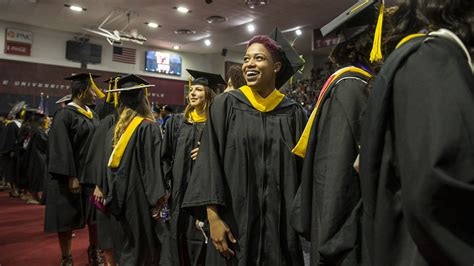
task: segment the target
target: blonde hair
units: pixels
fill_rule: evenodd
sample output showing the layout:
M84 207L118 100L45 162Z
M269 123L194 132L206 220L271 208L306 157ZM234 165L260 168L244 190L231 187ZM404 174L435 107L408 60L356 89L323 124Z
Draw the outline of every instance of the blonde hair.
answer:
M211 105L212 101L215 96L216 95L214 91L213 91L207 86L203 86L205 89L205 97L204 106L203 108L207 117L208 114L210 105ZM193 121L190 114L195 109L188 101L188 105L186 107L184 111L184 115L185 119L189 122L193 122ZM191 89L190 87L189 89L188 96Z
M148 99L145 95L143 99L135 110L127 106L121 104L119 108L119 118L114 129L113 147L116 145L130 123L136 116L139 116L152 121L155 121Z

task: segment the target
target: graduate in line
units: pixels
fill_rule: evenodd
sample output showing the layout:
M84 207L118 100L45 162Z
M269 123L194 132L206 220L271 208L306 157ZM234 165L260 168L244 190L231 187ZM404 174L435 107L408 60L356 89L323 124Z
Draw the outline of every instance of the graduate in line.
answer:
M85 160L95 128L100 124L96 113L87 106L94 103L95 94L92 88L94 84L93 79L99 76L83 73L66 78L71 81L71 87L72 101L56 113L48 136L48 171L49 175L45 214L45 232L57 232L62 256L61 265L73 265L73 259L70 253L72 241L72 231L83 228L88 224L89 236L89 244L88 252L89 262L93 265L102 264L102 258L96 244L95 210L89 199L93 192L95 186L90 183L88 176L84 176Z
M28 204L40 204L40 197L39 193L43 191L43 187L44 177L46 173L46 161L47 139L45 119L46 119L43 111L38 109L26 109L30 113L30 131L28 135L27 142L24 159L22 167L25 168L25 176L28 180L28 185L27 189L29 196Z
M108 92L106 102L110 102L114 103L112 113L101 119L100 124L96 129L92 138L85 162L85 175L95 178L95 182L94 197L90 199L94 204L96 208L97 226L97 247L104 252L105 265L109 266L116 265L120 257L120 253L123 243L123 232L116 217L109 212L106 206L107 202L104 196L109 193L109 183L106 176L108 159L106 156L106 151L112 140L107 138L107 132L114 127L118 119L118 111L114 108L119 106L118 99L119 101L118 92ZM117 89L117 83L121 76L116 76L104 81L109 84L109 90Z
M398 44L398 48L387 58L376 79L367 105L367 115L362 126L360 166L362 195L364 205L363 230L367 243L371 265L471 265L474 259L474 215L472 202L474 202L474 118L474 69L471 56L474 45L474 2L470 0L453 1L425 0L409 0L414 12L430 32L408 36Z
M192 70L187 70L195 79L191 81L187 98L188 102L183 114L178 114L173 116L166 122L166 126L162 149L162 158L165 169L169 169L167 179L171 184L171 193L168 204L169 204L171 213L171 218L168 224L170 233L169 242L171 252L162 256L169 256L169 260L170 265L205 265L206 241L207 236L204 235L204 229L198 227L199 221L192 217L187 210L181 210L181 205L193 168L202 134L208 115L210 105L215 95L214 91L218 84L226 84L221 75Z
M118 88L107 92L119 92L119 116L115 125L107 132L106 141L106 158L108 158L107 171L108 193L104 196L107 209L119 220L124 234L124 242L120 256L119 265L158 265L159 259L160 240L157 235L163 230L155 219L165 201L166 191L165 182L161 164L161 144L162 140L160 126L155 122L147 96L147 88L155 85L149 85L147 81L135 75L131 74L123 77L118 81Z
M250 40L244 59L243 71L248 85L220 95L215 98L211 106L201 142L198 157L184 197L182 207L191 208L201 220L208 219L213 247L207 247L206 265L303 265L303 256L299 238L289 224L292 201L299 185L300 160L291 153L291 149L299 138L306 122L306 115L301 106L288 98L277 90L304 64L279 30L275 29L270 36L256 36Z
M9 194L12 197L18 197L19 195L17 185L18 184L17 159L15 151L16 151L16 144L18 140L20 127L21 127L23 119L22 118L25 114L26 103L22 101L14 105L8 116L11 119L7 121L5 126L2 131L2 136L0 146L0 152L4 159L4 170L6 181L9 185L11 190Z

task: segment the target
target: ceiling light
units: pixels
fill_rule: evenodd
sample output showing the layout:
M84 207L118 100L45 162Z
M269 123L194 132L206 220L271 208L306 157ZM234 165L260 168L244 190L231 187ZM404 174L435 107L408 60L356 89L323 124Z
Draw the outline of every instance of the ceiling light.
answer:
M152 28L157 28L160 26L156 23L152 22L146 22L147 25Z
M83 7L72 5L66 4L63 6L67 7L72 10L78 12L84 11L88 10L85 8L81 8Z
M180 48L180 46L178 45L174 45L173 48L175 50L179 50Z
M247 28L248 32L252 32L251 33L255 31L255 26L253 24L249 24L248 26L247 24Z
M245 0L244 2L249 8L253 9L257 7L264 6L269 4L269 1L267 0Z
M179 6L180 7L175 7L176 10L181 13L189 13L190 11L189 9L185 7Z
M302 31L299 29L298 28L295 32L297 36L298 36L302 35Z
M211 41L208 39L207 38L204 42L206 46L210 46L211 45Z

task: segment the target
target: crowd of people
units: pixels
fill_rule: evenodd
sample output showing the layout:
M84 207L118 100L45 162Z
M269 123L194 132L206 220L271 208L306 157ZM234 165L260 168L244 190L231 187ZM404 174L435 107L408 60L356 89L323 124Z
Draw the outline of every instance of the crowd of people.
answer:
M334 32L351 26L363 16L373 17L369 25L345 35L345 41L335 46L326 68L313 70L311 79L291 81L292 77L305 63L277 28L268 35L255 36L248 42L242 68L230 68L227 82L219 75L200 71L188 70L193 79L189 81L186 107L181 114L168 107L149 104L147 88L152 87L144 78L132 74L110 77L111 88L104 93L95 86L96 75L84 73L71 76L71 95L61 100L63 106L50 122L40 110L29 108L23 102L16 105L1 126L1 169L14 197L19 191L30 203L45 202L45 232L57 233L62 257L60 265L74 265L71 250L73 232L87 227L89 232L88 262L96 265L304 265L301 237L310 242L310 265L413 265L471 265L474 261L474 141L474 66L471 58L474 41L474 3L470 0L405 0L389 8L374 9L371 1L364 1L325 26L326 32ZM222 94L217 88L219 84L228 86ZM279 91L290 79L289 86Z

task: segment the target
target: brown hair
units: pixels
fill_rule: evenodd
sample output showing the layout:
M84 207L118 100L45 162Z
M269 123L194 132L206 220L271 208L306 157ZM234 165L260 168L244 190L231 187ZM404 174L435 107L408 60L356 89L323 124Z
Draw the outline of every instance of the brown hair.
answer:
M114 129L113 147L117 144L121 136L122 136L130 122L137 116L139 116L152 121L155 121L153 114L151 110L149 102L146 96L142 98L142 99L138 105L134 110L128 106L121 104L119 108L119 118Z
M227 76L229 80L230 79L235 90L236 89L237 89L245 85L246 85L246 81L244 78L243 74L242 67L238 65L232 65L227 72Z
M203 86L205 90L205 95L204 110L207 117L209 110L209 108L215 95L214 91L213 91L207 86ZM192 120L190 114L194 109L194 108L189 102L184 111L184 117L188 122L192 122ZM191 88L189 88L189 90L188 95L189 93Z

